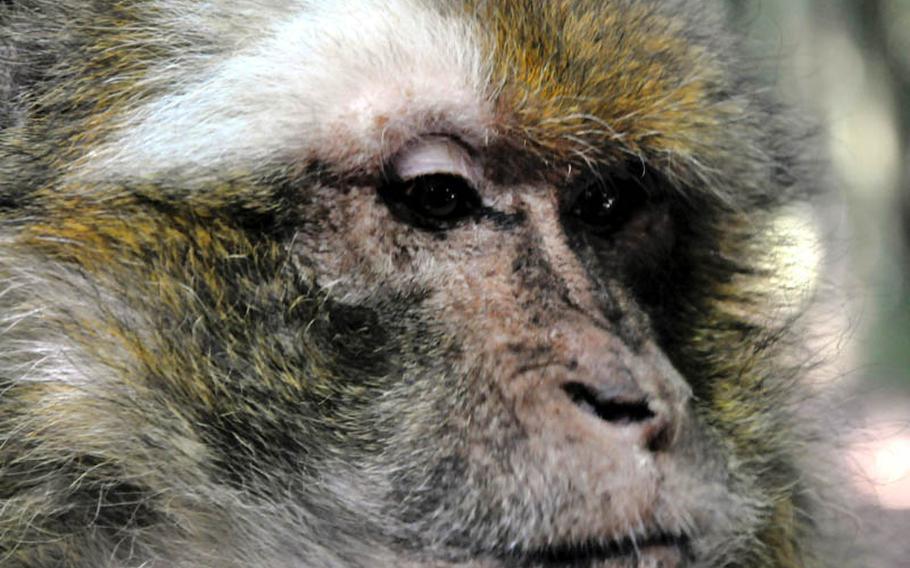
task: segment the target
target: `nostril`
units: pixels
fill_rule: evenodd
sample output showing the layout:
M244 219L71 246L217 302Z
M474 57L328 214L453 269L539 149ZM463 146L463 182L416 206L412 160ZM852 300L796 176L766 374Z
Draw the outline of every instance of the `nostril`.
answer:
M619 396L612 396L608 393L601 393L579 382L569 382L562 385L563 389L575 405L607 422L617 424L627 424L645 422L655 417L655 413L650 408L646 399L626 399Z

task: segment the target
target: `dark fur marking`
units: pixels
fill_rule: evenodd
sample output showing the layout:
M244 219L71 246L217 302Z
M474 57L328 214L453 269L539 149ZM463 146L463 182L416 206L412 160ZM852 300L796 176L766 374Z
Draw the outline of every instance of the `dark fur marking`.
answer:
M496 210L490 207L482 207L476 214L478 219L491 222L497 230L504 231L511 230L524 225L527 219L523 212L512 213L508 213Z

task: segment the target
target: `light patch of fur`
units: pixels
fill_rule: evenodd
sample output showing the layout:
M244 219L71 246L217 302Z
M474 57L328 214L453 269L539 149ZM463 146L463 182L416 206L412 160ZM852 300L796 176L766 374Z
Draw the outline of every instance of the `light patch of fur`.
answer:
M236 169L245 170L276 163L304 163L314 160L330 162L349 170L372 164L395 144L407 140L413 131L432 129L434 124L483 136L484 125L490 121L484 67L472 30L465 23L436 13L412 0L395 0L388 2L318 2L302 4L294 14L272 21L264 39L209 67L204 76L132 112L117 136L90 152L76 176L91 179L143 179L166 173L183 181Z
M3 309L0 318L0 334L4 347L0 355L0 375L16 382L40 382L57 383L80 387L103 381L102 377L109 377L110 372L95 362L55 327L63 313L66 319L93 318L99 308L93 303L99 299L100 290L87 282L84 276L74 271L65 271L66 277L60 275L61 266L45 266L33 258L23 258L13 254L8 254L0 259L0 305ZM116 309L117 301L108 294L104 294L104 301L110 309Z

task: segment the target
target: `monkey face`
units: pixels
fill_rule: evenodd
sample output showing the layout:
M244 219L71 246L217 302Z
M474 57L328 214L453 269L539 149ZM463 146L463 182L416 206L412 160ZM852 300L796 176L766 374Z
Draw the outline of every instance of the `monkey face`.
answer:
M358 320L342 337L366 334L357 352L343 355L355 370L366 353L382 362L378 400L363 411L387 417L369 471L392 472L379 482L349 481L349 485L382 487L384 525L414 552L436 550L449 559L463 562L477 554L510 564L583 563L614 566L632 560L679 565L690 552L689 534L710 524L698 501L734 504L719 480L724 471L699 467L700 453L689 439L698 430L690 414L691 389L658 343L644 300L631 283L656 278L672 253L675 236L669 205L652 180L621 170L547 182L541 172L503 178L495 171L512 167L494 148L489 155L456 137L437 134L409 141L393 153L377 181L355 188L321 187L316 200L324 212L293 249L316 281L327 278L343 314L355 305L370 322ZM377 419L364 417L359 424L372 429ZM359 432L351 437L374 438L377 432ZM414 468L414 455L424 460Z
M794 454L802 438L790 412L799 366L787 357L793 313L779 304L777 252L789 239L774 227L778 212L809 189L783 113L749 89L711 11L699 3L611 2L365 2L266 2L192 7L178 1L119 7L115 17L79 3L43 11L76 39L59 61L76 66L54 90L36 82L27 121L2 131L0 181L12 180L11 207L3 209L9 253L0 268L11 289L3 298L18 324L1 339L10 347L2 425L9 438L1 467L46 481L10 485L10 535L36 546L4 549L27 565L36 558L177 565L520 567L524 566L809 566L802 544L809 502ZM12 13L0 28L30 29L25 16ZM16 522L26 507L40 507L42 521Z

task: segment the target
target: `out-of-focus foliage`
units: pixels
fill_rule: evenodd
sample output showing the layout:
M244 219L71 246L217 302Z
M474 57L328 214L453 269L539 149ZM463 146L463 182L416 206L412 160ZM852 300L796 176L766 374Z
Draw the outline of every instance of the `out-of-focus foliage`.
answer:
M856 426L842 443L844 463L853 473L852 479L864 502L850 513L854 519L853 537L873 550L869 568L891 568L910 565L910 456L910 0L729 0L735 24L746 36L753 55L748 62L775 83L781 96L811 113L822 127L825 143L818 156L832 165L833 197L825 208L830 275L820 291L834 297L831 321L820 324L820 335L834 336L831 352L836 376L844 377L847 396L837 420Z
M816 115L826 131L827 159L831 161L843 208L835 209L832 225L834 254L842 254L845 274L835 282L855 306L850 324L857 347L855 378L871 391L895 388L910 393L910 0L729 0L737 27L747 33L749 42L755 46L753 63L775 81L782 95Z

